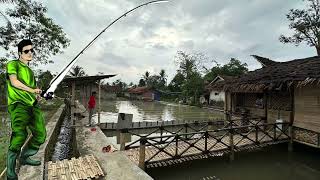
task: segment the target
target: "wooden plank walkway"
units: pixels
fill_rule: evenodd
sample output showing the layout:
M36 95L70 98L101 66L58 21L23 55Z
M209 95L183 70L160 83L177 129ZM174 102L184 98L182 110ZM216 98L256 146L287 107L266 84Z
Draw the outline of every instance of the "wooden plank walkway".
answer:
M207 148L210 153L206 154L202 154L205 149L205 138L195 139L185 142L181 140L178 141L178 148L177 153L176 150L176 142L174 141L169 144L154 145L158 147L148 146L145 149L145 161L149 161L146 167L155 167L165 165L169 165L179 163L190 160L197 159L206 158L209 156L221 156L226 153L230 152L229 146L230 142L229 136L224 136L219 143L215 138L209 137L207 140ZM269 145L281 143L288 142L288 136L277 131L275 135L278 137L277 142L270 138L274 136L273 130L268 132L271 137L270 137L262 132L257 133L255 132L247 133L242 134L248 137L248 139L240 135L233 135L233 139L235 151L239 151L249 149L255 149L263 147ZM132 148L134 149L124 150L125 153L131 161L138 165L139 163L139 148ZM174 156L177 154L181 157L177 159L173 159L170 155ZM162 152L158 152L161 151L157 148L162 148L165 147L164 150L168 153ZM191 143L195 143L194 146L196 147L190 147ZM157 152L158 154L154 156ZM150 159L153 155L154 157Z
M55 162L49 161L47 165L48 169L48 180L69 180L90 179L97 179L104 176L104 174L99 164L96 159L93 155L88 155L84 157L79 157L78 159L74 158L70 160L66 160L60 161Z

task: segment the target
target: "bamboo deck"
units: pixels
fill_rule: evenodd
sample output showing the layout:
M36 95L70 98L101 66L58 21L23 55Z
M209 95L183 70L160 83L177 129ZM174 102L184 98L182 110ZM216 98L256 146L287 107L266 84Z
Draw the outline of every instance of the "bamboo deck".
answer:
M178 145L178 155L182 155L178 159L174 159L169 155L175 156L176 152L176 141L171 142L166 148L166 144L156 145L158 148L165 147L164 149L168 154L161 152L159 153L160 150L152 146L147 146L145 150L145 161L151 160L147 163L147 167L154 167L163 166L180 163L186 161L197 159L207 158L210 156L221 156L225 154L230 152L230 147L229 149L230 141L229 136L225 136L221 141L227 145L221 143L217 143L217 140L211 137L207 141L207 148L210 153L206 154L202 154L205 149L205 139L201 139L197 142L197 140L190 140L187 142L192 143L196 142L194 146L198 147L199 149L192 147L187 143L183 141L179 140ZM244 138L240 135L233 135L234 148L235 147L234 151L249 150L254 150L266 146L273 144L276 144L288 141L288 137L284 134L280 135L280 132L277 132L277 137L279 136L278 140L274 141L263 133L261 132L258 133L258 139L259 143L252 142L256 140L256 133L255 132L247 134L247 135L251 140ZM138 165L139 163L139 148L135 148L124 151L125 153L131 161ZM273 132L268 134L273 138ZM156 156L150 159L156 153L158 153ZM185 152L182 154L180 153Z
M93 155L88 155L84 157L79 157L78 159L74 158L70 160L66 160L60 161L55 162L49 161L47 165L48 169L48 180L69 180L90 179L97 179L104 176L104 174L99 164L96 159Z

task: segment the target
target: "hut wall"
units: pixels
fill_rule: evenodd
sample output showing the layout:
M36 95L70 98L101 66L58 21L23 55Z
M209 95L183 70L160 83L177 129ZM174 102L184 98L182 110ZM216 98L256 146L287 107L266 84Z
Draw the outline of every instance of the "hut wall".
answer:
M320 95L319 86L313 85L310 85L306 86L295 88L294 92L295 96L294 102L295 106L294 119L294 126L318 132L320 132Z
M214 101L225 101L225 92L221 91L218 91L214 90L210 92L210 102L211 100Z
M277 119L280 119L284 121L285 122L289 122L290 120L290 115L291 111L277 110L268 109L268 123L272 123L276 122Z
M272 123L276 121L277 119L281 119L284 121L289 122L290 118L290 114L292 109L291 102L290 93L285 91L284 92L280 91L270 91L267 95L267 109L268 107L267 114L267 121L268 123ZM234 101L236 105L235 110L240 110L244 108L248 110L249 110L250 116L253 117L258 117L262 118L265 117L265 106L263 98L263 94L259 93L238 93L236 99L235 97Z

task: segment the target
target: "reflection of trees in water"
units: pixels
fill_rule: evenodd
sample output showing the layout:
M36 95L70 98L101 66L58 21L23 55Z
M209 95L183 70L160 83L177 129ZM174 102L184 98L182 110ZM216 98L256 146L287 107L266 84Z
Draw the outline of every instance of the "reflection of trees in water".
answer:
M101 100L101 111L106 112L118 113L118 104L121 102L119 101L113 101L105 100ZM96 109L98 106L98 99L96 99Z
M164 110L165 105L162 104L158 102L150 102L136 101L133 103L135 103L138 109L138 112L141 113L143 121L144 120L148 120L159 121L163 120L162 118L162 114Z
M189 121L204 121L211 120L219 118L223 118L223 114L210 110L182 105L168 105L163 103L157 102L130 101L102 101L102 111L109 112L118 113L120 109L127 109L129 114L130 113L134 114L133 121L163 121L161 120L168 121L172 120Z

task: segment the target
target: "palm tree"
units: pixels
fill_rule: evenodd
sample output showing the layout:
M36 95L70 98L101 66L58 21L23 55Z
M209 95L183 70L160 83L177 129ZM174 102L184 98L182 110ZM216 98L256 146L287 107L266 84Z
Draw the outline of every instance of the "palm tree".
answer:
M162 85L165 85L167 80L166 77L167 76L164 69L161 69L160 74L159 72L160 78L160 82L161 80Z
M148 82L150 74L147 70L143 76L145 83L145 85L148 85Z
M79 77L87 75L86 74L82 67L78 66L76 66L72 68L70 72L70 75L74 77Z
M166 82L166 76L167 76L164 69L161 69L160 73L159 74L161 78L161 80L165 80Z

